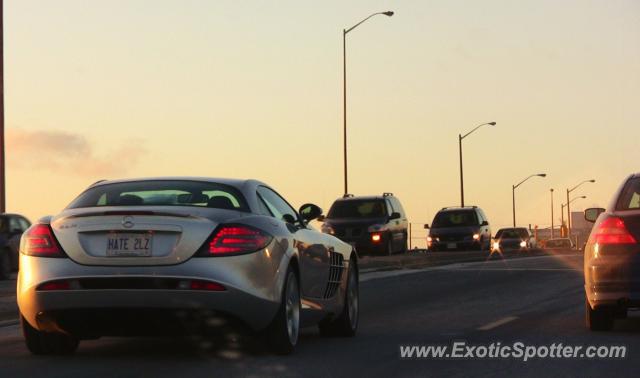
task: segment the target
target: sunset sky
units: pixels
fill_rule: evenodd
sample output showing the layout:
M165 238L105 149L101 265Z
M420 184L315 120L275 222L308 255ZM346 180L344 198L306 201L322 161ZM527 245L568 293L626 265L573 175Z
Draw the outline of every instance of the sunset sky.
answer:
M547 178L534 178L516 190L519 224L550 225L550 188L555 188L557 219L565 188L594 177L598 183L584 185L575 194L589 197L575 202L575 209L606 204L624 176L640 170L640 2L636 0L504 0L354 1L58 0L5 0L5 97L6 105L8 211L23 213L32 220L60 211L82 190L98 179L166 175L256 178L269 183L293 203L315 202L326 210L342 192L342 31L373 12L395 10L394 17L375 16L347 36L350 191L359 196L393 191L403 203L412 222L430 222L440 207L459 204L458 137L482 122L497 121L496 127L483 127L464 141L466 203L482 206L495 227L511 224L511 186L532 173L547 172Z

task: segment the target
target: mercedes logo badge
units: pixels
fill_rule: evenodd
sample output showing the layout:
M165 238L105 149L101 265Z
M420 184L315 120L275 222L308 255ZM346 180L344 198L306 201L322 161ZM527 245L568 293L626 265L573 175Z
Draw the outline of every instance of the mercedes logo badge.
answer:
M131 216L125 216L122 221L122 223L123 227L128 228L132 228L134 225L133 217Z

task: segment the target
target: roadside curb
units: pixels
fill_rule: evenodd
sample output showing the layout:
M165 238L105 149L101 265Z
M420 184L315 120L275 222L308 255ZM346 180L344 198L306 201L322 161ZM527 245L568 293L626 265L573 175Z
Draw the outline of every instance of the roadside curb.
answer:
M389 264L371 268L360 269L360 273L364 275L376 272L396 270L413 270L427 268L436 268L442 266L489 261L496 261L501 259L506 260L526 258L526 259L549 256L547 253L540 251L528 255L516 254L504 255L500 258L493 258L490 256L460 256L462 259L455 259L440 261L436 261L430 260L427 254L424 255L424 260L403 264L401 261L395 260Z

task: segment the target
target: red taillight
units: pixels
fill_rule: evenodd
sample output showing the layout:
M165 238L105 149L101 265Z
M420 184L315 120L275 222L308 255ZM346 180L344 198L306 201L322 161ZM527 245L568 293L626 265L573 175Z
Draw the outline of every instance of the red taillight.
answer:
M226 290L224 286L218 283L209 281L192 280L190 283L190 289L193 290L216 291L224 291Z
M374 233L372 234L371 235L371 240L375 243L377 243L381 241L382 239L382 237L380 233Z
M33 256L46 257L64 257L64 254L55 237L50 226L45 224L36 224L27 231L23 236L23 243L22 253Z
M608 217L598 224L589 239L589 243L604 244L633 244L637 243L636 239L630 234L622 219L617 217Z
M42 284L37 287L38 292L39 291L48 291L63 290L67 290L71 289L71 286L69 281L51 281Z
M212 256L230 254L236 254L254 252L267 247L272 240L271 236L262 231L249 226L237 225L227 225L219 228L218 230L209 242L207 255Z

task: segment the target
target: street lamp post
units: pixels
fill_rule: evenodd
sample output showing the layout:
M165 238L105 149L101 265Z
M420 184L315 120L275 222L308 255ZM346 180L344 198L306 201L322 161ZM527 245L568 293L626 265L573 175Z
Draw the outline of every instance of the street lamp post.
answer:
M487 122L489 123L484 123L477 126L469 132L464 135L459 134L459 157L460 179L460 185L461 203L461 207L464 207L464 186L463 171L462 148L462 140L469 135L481 127L487 125L494 126L498 123L494 122Z
M346 90L346 35L351 31L372 17L378 15L385 15L389 17L393 16L394 12L392 11L388 11L384 12L380 12L374 13L364 19L348 29L343 29L343 147L344 161L343 159L344 167L344 194L348 194L347 154L347 113Z
M551 238L554 238L554 214L553 195L554 189L552 188L550 189L551 199Z
M572 225L571 218L570 205L571 201L569 199L570 193L582 185L586 183L596 183L595 179L590 179L592 180L585 180L581 182L572 188L566 190L567 206L567 214L568 216L567 221L567 225L568 237L571 238L571 231Z
M561 210L562 222L564 225L564 207L569 207L569 204L579 199L586 199L587 197L583 195L584 196L575 197L573 198L565 204L561 204ZM567 224L567 237L571 238L570 237L569 233L569 228Z
M529 176L517 184L516 185L512 185L512 201L513 221L513 227L516 227L516 221L515 200L515 189L531 178L534 177L546 177L546 173L541 173L539 174L533 174Z
M561 203L561 228L560 233L561 231L560 237L562 237L562 227L564 224L564 210L565 204Z
M3 49L3 1L0 0L0 213L4 213L6 210L6 183L5 160L6 155L5 151L4 114L4 71L3 62L4 58Z

